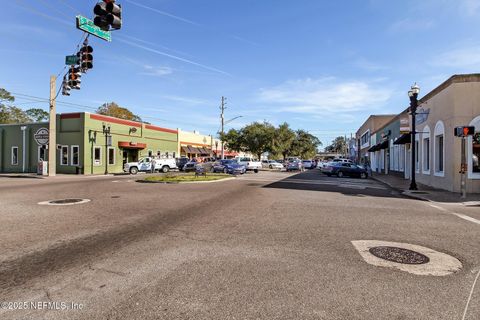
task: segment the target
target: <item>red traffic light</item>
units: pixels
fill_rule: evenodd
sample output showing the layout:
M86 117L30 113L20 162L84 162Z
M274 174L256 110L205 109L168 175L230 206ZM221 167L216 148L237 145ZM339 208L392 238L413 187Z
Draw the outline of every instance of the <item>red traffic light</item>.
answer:
M454 135L458 137L463 137L470 136L475 134L475 127L473 126L464 126L460 127L456 127L454 130Z

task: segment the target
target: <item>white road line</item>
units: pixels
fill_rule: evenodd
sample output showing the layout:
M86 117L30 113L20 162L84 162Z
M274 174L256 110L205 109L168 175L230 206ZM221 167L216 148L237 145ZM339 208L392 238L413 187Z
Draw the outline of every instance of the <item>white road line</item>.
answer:
M430 206L446 213L457 216L458 217L467 221L469 221L480 225L480 220L478 220L472 217L462 214L454 212L452 212L444 208L439 206L432 203L429 203L429 207Z
M467 313L469 305L470 302L473 295L474 289L477 281L480 275L480 270L479 270L475 278L466 304L462 318L462 320L465 320Z

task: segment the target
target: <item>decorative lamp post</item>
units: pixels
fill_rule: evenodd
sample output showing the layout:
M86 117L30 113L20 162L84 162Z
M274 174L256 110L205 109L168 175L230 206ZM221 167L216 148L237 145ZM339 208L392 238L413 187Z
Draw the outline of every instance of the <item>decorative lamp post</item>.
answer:
M416 166L416 113L418 105L418 95L420 91L419 86L415 83L408 92L408 95L410 99L410 113L412 117L411 143L411 182L409 190L418 190L417 187L415 178Z
M215 155L218 160L218 142L216 139L215 144L216 150L215 151Z
M108 151L109 142L110 132L110 125L103 123L102 125L103 133L105 136L105 156L106 154L105 161L105 175L109 174L108 173Z

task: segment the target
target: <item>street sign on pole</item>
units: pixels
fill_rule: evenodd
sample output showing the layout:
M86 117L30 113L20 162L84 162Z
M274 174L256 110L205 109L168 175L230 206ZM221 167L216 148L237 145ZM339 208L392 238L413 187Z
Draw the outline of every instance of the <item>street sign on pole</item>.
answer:
M111 32L109 31L105 31L96 26L93 21L83 16L79 15L77 16L76 17L76 27L81 30L100 38L106 41L111 41Z
M72 65L76 65L78 62L78 57L75 55L68 55L70 56L66 56L65 63L65 64L70 66Z

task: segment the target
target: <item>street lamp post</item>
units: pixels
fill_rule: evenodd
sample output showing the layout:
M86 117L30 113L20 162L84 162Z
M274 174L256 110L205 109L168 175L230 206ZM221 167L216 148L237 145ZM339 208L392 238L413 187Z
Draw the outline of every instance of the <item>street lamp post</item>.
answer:
M218 141L215 141L215 146L216 148L215 153L217 160L218 158Z
M416 113L418 105L418 95L420 90L419 86L415 83L408 92L408 95L410 99L410 113L412 117L411 143L411 182L409 190L418 190L415 178L416 166Z
M110 133L110 126L106 124L104 124L102 125L103 129L103 133L105 136L105 156L106 154L105 161L105 175L109 174L108 173L108 160L109 162L108 155L108 147L109 145L108 140Z

